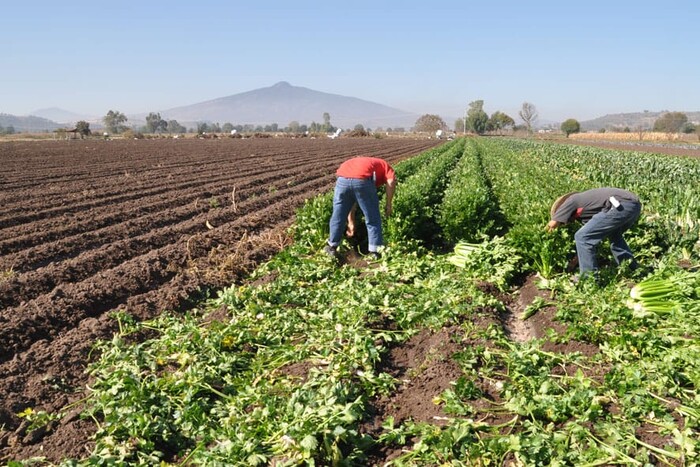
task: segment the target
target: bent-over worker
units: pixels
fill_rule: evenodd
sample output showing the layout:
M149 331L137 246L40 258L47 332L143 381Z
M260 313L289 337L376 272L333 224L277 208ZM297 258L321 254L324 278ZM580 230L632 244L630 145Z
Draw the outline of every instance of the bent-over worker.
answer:
M350 237L354 236L355 224L355 211L358 204L364 215L368 236L368 252L375 258L379 257L379 249L383 244L383 237L378 192L379 187L386 185L386 198L385 215L390 217L392 209L392 201L396 184L395 170L383 159L365 156L350 159L342 163L336 172L337 179L334 192L333 203L333 210L330 222L330 236L324 250L327 254L335 256L344 232Z
M630 267L635 270L638 265L631 250L623 237L623 233L633 226L640 216L642 206L637 195L629 191L611 187L603 187L580 192L572 192L559 197L551 207L550 216L551 220L547 223L547 231L551 231L562 225L577 220L584 224L574 235L581 278L598 270L598 266L596 258L596 248L605 238L609 238L611 251L615 260L618 265L625 261L631 261Z

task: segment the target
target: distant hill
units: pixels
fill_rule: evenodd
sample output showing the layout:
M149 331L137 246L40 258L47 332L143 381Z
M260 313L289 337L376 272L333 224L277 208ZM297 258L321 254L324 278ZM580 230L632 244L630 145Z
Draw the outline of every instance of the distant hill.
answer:
M348 129L360 124L367 128L412 128L420 115L357 98L322 92L297 86L282 81L271 86L189 105L159 111L164 120L176 120L181 124L190 128L201 122L264 125L276 123L283 128L293 121L308 125L313 122L323 123L323 114L328 112L332 126ZM46 108L34 111L31 116L17 116L0 113L0 127L12 126L18 132L30 132L51 131L58 128L72 127L79 119L91 123L92 130L102 128L101 117L91 117L57 108ZM628 128L632 130L640 128L651 129L655 121L667 111L645 111L643 112L611 114L580 122L582 131L597 131L603 128L607 130ZM144 125L146 114L128 115L128 126ZM690 122L700 124L700 112L683 112L687 115ZM443 121L451 126L457 118L443 117ZM540 126L547 126L544 121L539 121ZM558 128L559 124L555 122L551 124Z
M669 111L654 112L648 111L643 112L631 113L610 114L590 120L580 122L582 131L596 131L604 128L607 130L628 128L632 130L639 128L649 129L653 128L654 122L660 117ZM690 122L700 123L700 112L686 112L680 111L687 115Z
M88 121L95 118L58 108L54 107L50 108L40 109L31 112L31 116L36 116L56 122L68 124L72 125L81 120Z
M17 116L1 113L0 114L0 126L4 128L13 127L16 132L36 132L51 131L66 126L44 118L33 116Z
M351 128L358 124L371 128L403 127L407 129L413 126L420 116L404 111L361 99L316 91L303 87L293 86L285 81L271 86L199 103L161 111L161 117L167 120L174 119L180 122L203 122L264 125L275 123L283 127L294 121L307 125L312 122L323 123L323 114L328 112L332 126L344 128Z

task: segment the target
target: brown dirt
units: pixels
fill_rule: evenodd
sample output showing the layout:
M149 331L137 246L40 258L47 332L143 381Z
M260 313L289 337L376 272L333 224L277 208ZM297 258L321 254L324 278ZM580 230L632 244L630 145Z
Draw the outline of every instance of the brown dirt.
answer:
M308 139L223 139L205 140L8 142L0 145L0 340L0 461L44 456L49 461L86 456L92 449L89 439L95 428L91 422L79 418L81 400L88 379L84 369L97 356L91 352L95 340L111 338L117 325L110 312L121 309L141 320L155 317L163 310L180 310L205 289L219 288L241 280L258 263L270 257L289 242L285 229L292 223L294 212L305 200L332 188L335 168L346 158L368 153L393 163L420 153L440 142L427 140L391 139L314 140ZM32 431L17 414L27 408L54 413L62 410L68 414L45 429Z

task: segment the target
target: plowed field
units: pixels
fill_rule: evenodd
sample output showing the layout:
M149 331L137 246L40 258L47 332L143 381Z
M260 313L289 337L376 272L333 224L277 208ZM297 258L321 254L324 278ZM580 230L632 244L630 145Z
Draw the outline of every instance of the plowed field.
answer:
M232 284L287 243L286 228L292 223L295 210L307 199L332 188L335 168L346 158L367 153L394 163L417 154L437 144L436 140L362 139L241 139L209 140L82 141L13 142L0 144L0 431L0 460L45 456L49 461L86 454L93 423L79 418L79 404L74 412L40 430L28 430L28 423L16 414L28 408L53 413L80 399L88 380L85 370L92 358L91 347L97 339L109 339L117 328L111 312L122 309L138 319L148 319L167 309L180 310L205 290Z

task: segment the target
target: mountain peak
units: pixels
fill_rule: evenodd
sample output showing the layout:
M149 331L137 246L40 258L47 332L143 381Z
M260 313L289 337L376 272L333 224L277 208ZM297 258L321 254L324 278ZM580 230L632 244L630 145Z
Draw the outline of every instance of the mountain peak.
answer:
M293 121L305 123L321 121L326 113L330 114L332 124L341 127L350 128L359 123L366 127L411 127L418 117L412 113L356 98L327 93L292 85L286 81L279 81L274 85L191 105L174 108L161 111L163 118L177 120L181 122L230 122L234 124L265 124L276 123L283 125Z

